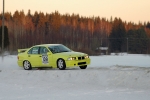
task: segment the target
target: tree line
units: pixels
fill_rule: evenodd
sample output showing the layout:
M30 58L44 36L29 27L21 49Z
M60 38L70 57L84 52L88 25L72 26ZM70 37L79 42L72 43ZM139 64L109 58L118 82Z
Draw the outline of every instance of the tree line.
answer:
M137 24L130 22L123 21L119 18L112 18L112 17L109 19L97 17L85 17L81 16L78 14L61 14L57 11L50 13L37 12L37 11L33 14L32 15L30 9L26 15L23 11L15 11L13 15L9 12L6 12L4 16L5 18L5 24L6 28L4 29L8 29L8 37L5 41L9 42L5 44L6 49L8 49L11 51L17 51L17 49L23 48L27 48L33 45L39 44L52 43L60 43L65 45L74 50L86 52L90 54L91 54L95 53L97 48L100 47L107 47L109 48L109 52L125 52L127 51L133 53L150 53L150 45L149 41L150 37L150 23L148 22L143 22L145 23L140 22ZM2 24L2 14L0 14L0 27ZM1 40L0 41L0 45L1 44ZM1 34L0 38L1 39Z

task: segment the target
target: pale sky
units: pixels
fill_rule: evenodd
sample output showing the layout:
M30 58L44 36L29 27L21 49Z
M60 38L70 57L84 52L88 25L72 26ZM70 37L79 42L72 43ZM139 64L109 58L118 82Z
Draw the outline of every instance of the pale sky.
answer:
M78 14L81 16L85 16L88 17L95 16L104 17L108 19L110 19L111 15L114 19L114 17L119 17L124 21L130 22L129 21L137 23L140 21L142 22L146 21L147 22L149 21L150 23L150 0L5 0L5 12L12 12L12 14L17 10L19 11L24 10L25 13L27 13L30 8L32 14L34 14L35 11L40 11L46 13L51 13L55 11L57 11L61 14L65 14L67 13L71 15L73 14L71 13ZM2 0L0 1L1 6L0 10L2 11Z

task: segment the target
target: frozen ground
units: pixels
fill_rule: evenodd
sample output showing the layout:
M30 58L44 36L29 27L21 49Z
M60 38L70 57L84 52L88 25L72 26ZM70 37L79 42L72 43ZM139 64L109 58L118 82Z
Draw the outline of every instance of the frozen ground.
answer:
M150 100L150 55L142 55L120 54L122 55L96 56L91 56L91 64L86 70L82 70L78 68L66 69L68 70L49 69L39 70L35 69L30 71L26 71L22 68L18 67L17 62L17 55L12 56L8 55L2 58L0 56L0 100Z

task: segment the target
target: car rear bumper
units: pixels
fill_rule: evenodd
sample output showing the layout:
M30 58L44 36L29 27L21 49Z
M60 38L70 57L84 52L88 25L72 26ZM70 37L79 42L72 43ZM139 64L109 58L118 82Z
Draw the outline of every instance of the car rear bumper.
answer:
M19 67L22 67L23 66L23 62L20 60L18 60L17 63Z

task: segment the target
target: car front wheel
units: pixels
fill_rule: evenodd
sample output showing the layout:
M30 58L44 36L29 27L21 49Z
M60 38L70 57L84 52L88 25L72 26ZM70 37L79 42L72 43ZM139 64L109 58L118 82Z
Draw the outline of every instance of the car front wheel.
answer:
M32 68L32 67L29 61L25 60L27 61L24 61L23 66L25 70L31 70Z
M78 66L82 69L86 69L87 67L87 65L83 66Z
M65 61L62 59L58 59L57 63L57 67L61 70L65 70L66 66Z

